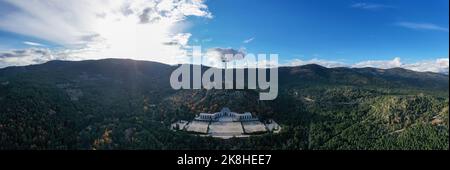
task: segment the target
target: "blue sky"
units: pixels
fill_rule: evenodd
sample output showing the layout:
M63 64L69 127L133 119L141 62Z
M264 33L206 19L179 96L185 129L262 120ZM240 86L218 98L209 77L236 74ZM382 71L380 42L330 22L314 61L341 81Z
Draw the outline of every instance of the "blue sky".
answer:
M245 47L249 52L278 53L283 59L300 58L305 59L318 58L330 60L337 60L351 63L366 60L389 60L395 57L400 57L411 62L438 57L448 57L448 24L448 0L436 0L430 1L414 0L365 1L343 0L336 1L332 0L294 0L287 3L279 3L279 1L255 0L235 0L219 1L215 0L207 3L214 16L212 20L199 19L195 21L195 25L192 29L193 39L205 40L212 40L198 43L206 47L229 47L238 48ZM444 29L416 28L402 26L401 23L431 24ZM243 43L244 40L254 38L250 43Z
M164 0L165 4L150 0L140 0L132 3L116 1L105 4L92 3L86 0L72 0L44 3L37 1L18 2L13 0L0 0L0 66L35 64L46 60L59 59L75 60L109 58L116 57L149 60L167 63L174 63L172 57L182 55L184 49L194 45L201 45L203 50L214 49L226 49L251 53L279 53L279 60L284 65L297 65L315 63L331 67L336 66L362 67L367 66L384 68L403 67L419 71L431 71L440 72L448 69L449 43L449 0L283 0L188 0L184 2L174 2L170 0Z

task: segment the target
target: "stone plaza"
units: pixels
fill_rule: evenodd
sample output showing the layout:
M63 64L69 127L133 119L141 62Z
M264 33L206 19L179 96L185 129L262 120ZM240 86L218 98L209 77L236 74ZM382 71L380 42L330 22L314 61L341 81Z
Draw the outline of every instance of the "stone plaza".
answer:
M203 136L209 136L226 139L234 137L248 137L251 135L262 134L270 132L277 133L282 129L277 123L270 119L267 124L261 122L257 117L253 116L250 112L240 113L233 112L228 108L224 107L220 112L212 113L201 113L195 117L192 121L189 122L184 120L181 120L172 124L172 129L181 130L194 133Z

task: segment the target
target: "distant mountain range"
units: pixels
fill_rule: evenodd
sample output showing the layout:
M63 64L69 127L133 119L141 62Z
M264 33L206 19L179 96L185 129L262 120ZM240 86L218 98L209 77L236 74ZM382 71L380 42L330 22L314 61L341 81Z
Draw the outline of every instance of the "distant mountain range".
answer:
M104 59L102 60L70 61L51 61L43 64L0 69L0 149L16 148L29 149L136 149L195 149L202 146L211 149L229 149L257 141L253 149L432 149L448 148L448 105L449 77L445 74L426 72L419 72L398 68L388 69L366 68L328 68L313 64L301 66L279 68L279 97L273 101L259 101L257 90L173 90L169 83L170 74L178 67L154 62L122 59ZM213 112L227 106L238 112L250 111L263 119L276 119L286 128L277 140L271 135L249 139L229 140L225 141L205 139L180 132L172 132L166 128L172 121L191 118L199 112ZM418 130L428 134L429 141L414 136ZM417 142L419 139L422 143L413 148L408 148L400 143ZM366 133L360 132L360 128L366 128L376 134L369 138ZM347 141L354 138L362 143L356 144Z
M444 73L422 72L418 72L400 68L385 69L371 68L349 68L345 67L329 68L314 64L289 67L280 67L279 72L280 86L287 85L293 83L307 83L305 84L327 83L343 85L371 85L392 86L393 89L396 86L407 86L416 88L435 89L443 90L448 89L448 76ZM169 78L172 71L178 67L149 61L140 61L124 59L105 59L101 60L71 61L64 61L54 60L43 64L18 67L10 67L1 69L0 74L6 77L13 75L24 74L48 74L49 78L53 78L49 76L63 75L70 76L69 74L95 74L113 78L125 79L129 78L140 79L140 81L144 81L148 79L157 80L151 82L164 83L168 83L167 79ZM210 67L203 66L204 70Z

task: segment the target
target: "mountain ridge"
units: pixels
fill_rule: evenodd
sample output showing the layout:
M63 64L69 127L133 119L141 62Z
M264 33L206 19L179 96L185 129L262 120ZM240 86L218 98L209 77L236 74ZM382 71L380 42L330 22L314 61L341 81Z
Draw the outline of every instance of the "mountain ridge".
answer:
M279 67L278 70L279 81L280 85L299 84L327 84L363 86L369 86L374 85L379 86L383 86L391 88L400 88L397 86L409 86L419 89L432 89L448 91L449 77L443 74L428 72L418 72L401 68L384 69L372 68L348 68L344 67L330 68L325 67L315 64L308 64L308 65L288 67ZM15 74L36 71L46 71L55 72L49 74L57 74L62 71L71 72L78 74L82 72L86 72L99 73L112 76L121 75L131 77L140 74L140 78L151 77L155 79L164 79L160 83L168 84L171 72L178 67L175 65L169 65L157 62L125 59L103 59L101 60L67 61L59 60L50 61L46 63L37 65L12 67L0 69L0 74L7 76L7 74ZM202 72L211 67L206 66L202 66Z
M313 64L309 64L290 66L278 66L278 68L285 68L306 67L322 68L329 69L345 69L366 70L364 69L373 70L384 71L397 70L401 70L414 72L418 73L435 74L444 75L448 76L448 73L425 71L416 71L400 67L389 68L383 69L385 68L367 67L326 67L319 64L317 64L311 63ZM0 68L0 70L5 69L16 68L32 66L42 65L54 63L61 63L80 62L101 61L118 61L139 62L145 62L149 63L160 64L170 66L175 66L180 64L175 64L173 65L167 64L160 62L154 61L142 60L119 58L106 58L105 59L101 59L79 60L51 60L43 63L37 64L33 64L21 66L9 66L2 68ZM204 67L211 68L211 66L203 65L200 66ZM194 64L189 64L192 65Z

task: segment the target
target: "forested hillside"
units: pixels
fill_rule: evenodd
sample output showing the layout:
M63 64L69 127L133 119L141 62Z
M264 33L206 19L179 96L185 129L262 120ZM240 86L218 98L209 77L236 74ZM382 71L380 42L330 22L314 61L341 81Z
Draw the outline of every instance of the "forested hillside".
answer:
M316 65L309 65L294 67L282 67L279 71L279 93L277 99L272 101L259 101L259 92L254 90L173 90L169 84L170 73L177 67L151 62L114 59L105 60L73 61L53 61L39 65L0 69L0 149L299 149L303 150L312 149L449 149L449 122L448 75L416 72L402 69L346 68L327 68ZM279 134L268 134L246 138L224 140L207 137L200 137L179 131L173 131L168 128L172 122L182 119L191 119L199 112L209 112L218 111L223 106L238 112L248 111L254 113L263 120L274 119L283 127Z

